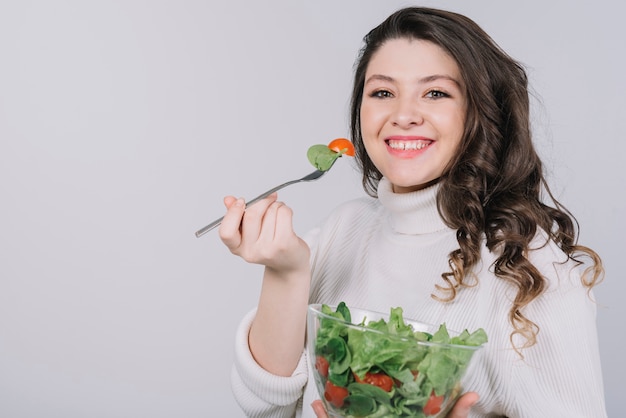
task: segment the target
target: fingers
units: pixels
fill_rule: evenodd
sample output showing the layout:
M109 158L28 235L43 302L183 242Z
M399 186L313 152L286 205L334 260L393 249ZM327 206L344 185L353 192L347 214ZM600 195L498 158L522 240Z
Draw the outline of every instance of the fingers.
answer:
M293 227L293 212L291 208L285 205L283 205L276 208L277 214L277 221L275 224L275 238L281 240L293 237L295 233Z
M479 400L479 395L474 392L469 392L462 395L457 401L454 407L451 412L447 416L447 418L468 418L471 407Z
M291 209L283 203L276 201L269 206L264 216L263 221L262 228L259 233L259 241L267 243L272 242L289 242L287 240L292 238L294 234L293 227L293 213Z
M271 195L246 209L241 229L242 239L248 242L253 242L261 240L271 240L273 237L273 232L276 220L277 212L277 208L285 204L276 201L278 196L275 193Z
M234 196L226 196L224 199L224 204L227 209L231 207L233 203L237 200Z
M295 232L293 228L293 214L291 209L283 203L277 201L277 194L275 193L246 208L244 200L229 196L224 199L224 203L227 209L219 230L220 238L232 253L251 263L264 265L268 268L283 275L293 272L308 269L310 250L308 246Z
M315 413L317 418L328 418L328 416L324 408L323 404L321 400L315 400L311 405Z
M219 233L220 237L224 243L233 253L241 255L238 249L246 242L251 243L256 243L261 237L262 230L267 230L266 235L270 240L273 236L273 231L276 221L278 207L285 206L281 203L276 202L277 194L275 193L247 208L245 202L242 198L237 199L232 196L228 196L224 198L224 204L227 209L219 229Z
M231 196L229 196L224 199L224 203L227 208L227 211L222 220L219 230L220 237L224 243L231 251L239 246L241 239L239 229L245 210L245 204L243 199L236 199Z

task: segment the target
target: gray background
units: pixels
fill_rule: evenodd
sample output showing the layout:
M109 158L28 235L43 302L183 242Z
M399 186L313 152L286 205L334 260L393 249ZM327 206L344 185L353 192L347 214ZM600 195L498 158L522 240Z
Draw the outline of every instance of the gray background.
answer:
M250 197L274 185L312 170L304 155L309 146L347 135L347 114L353 63L363 35L391 12L412 2L359 0L287 1L0 1L0 417L241 417L228 384L235 325L257 301L262 268L244 263L226 251L215 232L196 240L193 232L223 213L221 198L228 194ZM604 258L608 277L596 292L606 395L610 416L621 416L620 399L624 393L624 275L618 267L624 246L624 140L626 108L623 7L618 1L474 1L421 1L465 13L482 25L506 51L527 65L535 98L533 106L535 136L555 193L578 218L582 227L581 243L596 249ZM303 234L341 201L363 194L351 160L343 159L318 183L294 186L279 195L294 208L296 229Z

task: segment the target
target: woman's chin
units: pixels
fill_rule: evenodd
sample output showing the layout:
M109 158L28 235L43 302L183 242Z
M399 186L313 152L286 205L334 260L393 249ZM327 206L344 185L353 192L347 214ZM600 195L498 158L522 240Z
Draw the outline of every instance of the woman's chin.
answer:
M390 180L392 184L392 188L393 192L399 194L412 192L425 189L437 183L440 178L438 178L425 182L416 184L409 182L400 182L396 183Z

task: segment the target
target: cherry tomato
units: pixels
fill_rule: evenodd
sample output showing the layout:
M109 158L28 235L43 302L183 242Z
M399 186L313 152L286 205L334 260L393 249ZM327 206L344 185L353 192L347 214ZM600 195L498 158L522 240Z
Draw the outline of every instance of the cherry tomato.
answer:
M429 415L434 415L440 412L444 397L443 395L439 396L435 395L433 390L429 399L423 409L424 414L428 416Z
M329 379L326 383L324 396L326 400L334 406L340 408L343 406L345 398L348 396L348 391L345 387L335 386Z
M393 379L389 376L383 373L373 373L367 372L362 380L354 373L355 380L359 383L365 383L377 386L387 392L391 391L394 383Z
M326 377L324 378L328 377L329 363L323 356L316 356L315 368L321 376Z
M337 138L332 141L328 144L328 148L338 153L344 154L350 156L355 156L355 151L354 146L348 139L344 138Z

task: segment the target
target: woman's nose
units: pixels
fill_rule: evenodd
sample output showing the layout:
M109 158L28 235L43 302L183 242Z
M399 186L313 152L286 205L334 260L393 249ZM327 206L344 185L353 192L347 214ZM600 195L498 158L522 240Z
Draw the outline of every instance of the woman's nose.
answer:
M396 100L395 107L392 116L392 121L393 125L402 128L409 128L413 126L423 124L423 116L419 108L419 104L413 99L409 98L404 98Z

